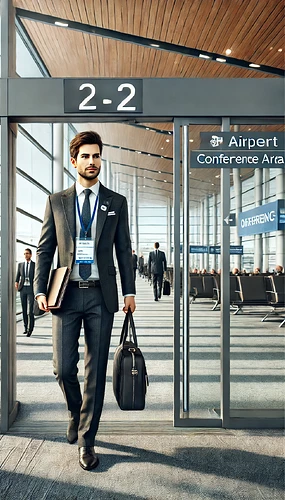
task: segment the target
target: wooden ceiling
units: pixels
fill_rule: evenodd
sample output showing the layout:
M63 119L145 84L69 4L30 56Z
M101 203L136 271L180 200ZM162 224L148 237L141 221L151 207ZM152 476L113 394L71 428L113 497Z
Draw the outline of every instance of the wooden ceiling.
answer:
M46 15L130 34L216 53L224 57L226 49L231 49L231 57L277 68L284 69L284 0L79 0L13 0L14 7ZM52 77L113 77L258 78L277 77L267 73L165 51L86 33L30 20L22 19L23 24ZM129 125L104 123L88 125L102 134L103 142L110 145L104 149L104 156L114 162L114 171L121 171L121 181L130 182L134 172L138 172L141 198L146 199L154 196L158 199L172 197L172 162L164 157L172 158L172 135L163 134L158 131L172 131L172 124L144 124L157 132ZM191 181L192 187L190 193L194 203L208 194L219 191L218 171L214 169L201 169L195 175L196 181ZM198 147L199 134L200 130L217 131L216 127L196 127L190 129L193 150ZM110 146L120 146L129 150L118 149ZM270 130L285 130L279 126ZM151 156L139 153L137 151L148 152ZM86 130L86 124L79 128Z

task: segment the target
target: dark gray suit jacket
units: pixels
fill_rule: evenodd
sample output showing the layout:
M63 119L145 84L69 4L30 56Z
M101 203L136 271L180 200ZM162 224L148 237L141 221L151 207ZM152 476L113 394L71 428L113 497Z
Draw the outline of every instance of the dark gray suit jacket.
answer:
M108 189L100 183L95 243L97 262L103 297L107 308L111 312L116 312L118 308L118 294L116 280L116 271L113 258L113 246L115 246L116 254L120 273L122 290L123 295L131 294L135 295L135 288L132 264L132 251L129 231L127 203L125 197ZM46 293L49 275L55 251L58 247L58 267L66 266L72 268L75 256L76 221L75 206L75 184L72 187L58 193L53 194L48 197L41 235L38 246L34 285L35 295L39 293ZM115 212L115 215L107 215L111 212Z
M19 283L18 287L18 291L20 291L23 289L25 278L25 270L26 260L25 262L19 263L18 266L15 282ZM31 286L33 285L34 276L35 270L35 263L32 261L30 261L29 270L29 278Z
M158 250L157 256L155 251L150 252L149 256L148 265L148 270L149 274L158 274L162 275L165 270L166 272L167 268L166 257L164 252Z

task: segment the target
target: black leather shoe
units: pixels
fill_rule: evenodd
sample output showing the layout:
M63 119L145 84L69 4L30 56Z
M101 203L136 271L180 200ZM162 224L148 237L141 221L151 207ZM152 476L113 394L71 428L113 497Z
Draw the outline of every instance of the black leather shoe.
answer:
M29 332L26 330L22 333L25 335Z
M66 434L67 440L70 444L72 444L76 442L78 438L78 434L79 420L72 418L69 421Z
M27 331L27 337L30 337L32 333L32 331Z
M99 464L99 460L97 456L95 455L95 451L93 446L90 446L86 447L79 447L79 465L85 470L91 470L96 468Z

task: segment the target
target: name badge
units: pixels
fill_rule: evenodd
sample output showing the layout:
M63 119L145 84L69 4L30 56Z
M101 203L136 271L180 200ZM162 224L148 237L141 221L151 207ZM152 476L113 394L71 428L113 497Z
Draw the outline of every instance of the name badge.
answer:
M90 238L83 239L79 238L76 238L76 251L75 260L76 264L92 264L94 261L94 240Z

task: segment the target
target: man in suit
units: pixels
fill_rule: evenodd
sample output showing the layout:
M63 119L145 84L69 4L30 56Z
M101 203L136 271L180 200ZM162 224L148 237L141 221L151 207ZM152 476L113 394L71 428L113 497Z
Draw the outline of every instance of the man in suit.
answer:
M53 336L53 354L54 372L64 395L69 413L69 421L67 429L67 441L72 444L78 439L79 463L84 470L94 469L100 463L94 449L94 444L103 405L109 347L114 314L118 309L118 294L116 280L116 271L113 258L113 247L115 247L124 299L124 312L135 310L135 288L132 264L132 252L129 231L127 203L125 197L106 188L99 181L98 176L101 168L102 140L96 132L89 131L78 133L70 143L71 164L77 169L77 182L70 188L52 195L48 199L38 248L34 287L36 296L40 309L48 311L46 296L48 278L56 247L58 251L58 267L66 266L71 269L70 280L68 284L61 308L53 312L52 322ZM82 322L85 336L85 356L84 392L82 396L77 376L77 364L79 360L78 343Z
M31 259L32 255L32 252L30 248L25 248L24 254L25 262L19 263L18 266L15 282L15 286L16 290L20 292L20 297L21 301L23 318L24 326L24 331L23 333L30 337L33 331L34 327L34 315L33 311L34 303L33 280L34 280L35 264Z
M136 273L138 262L138 258L136 254L135 255L135 250L133 250L132 253L132 262L133 268L134 280L136 280Z
M163 278L163 274L167 269L166 257L164 252L159 250L159 243L155 241L154 246L154 251L149 253L148 266L148 273L152 275L153 284L154 300L157 301L161 298L162 284Z

